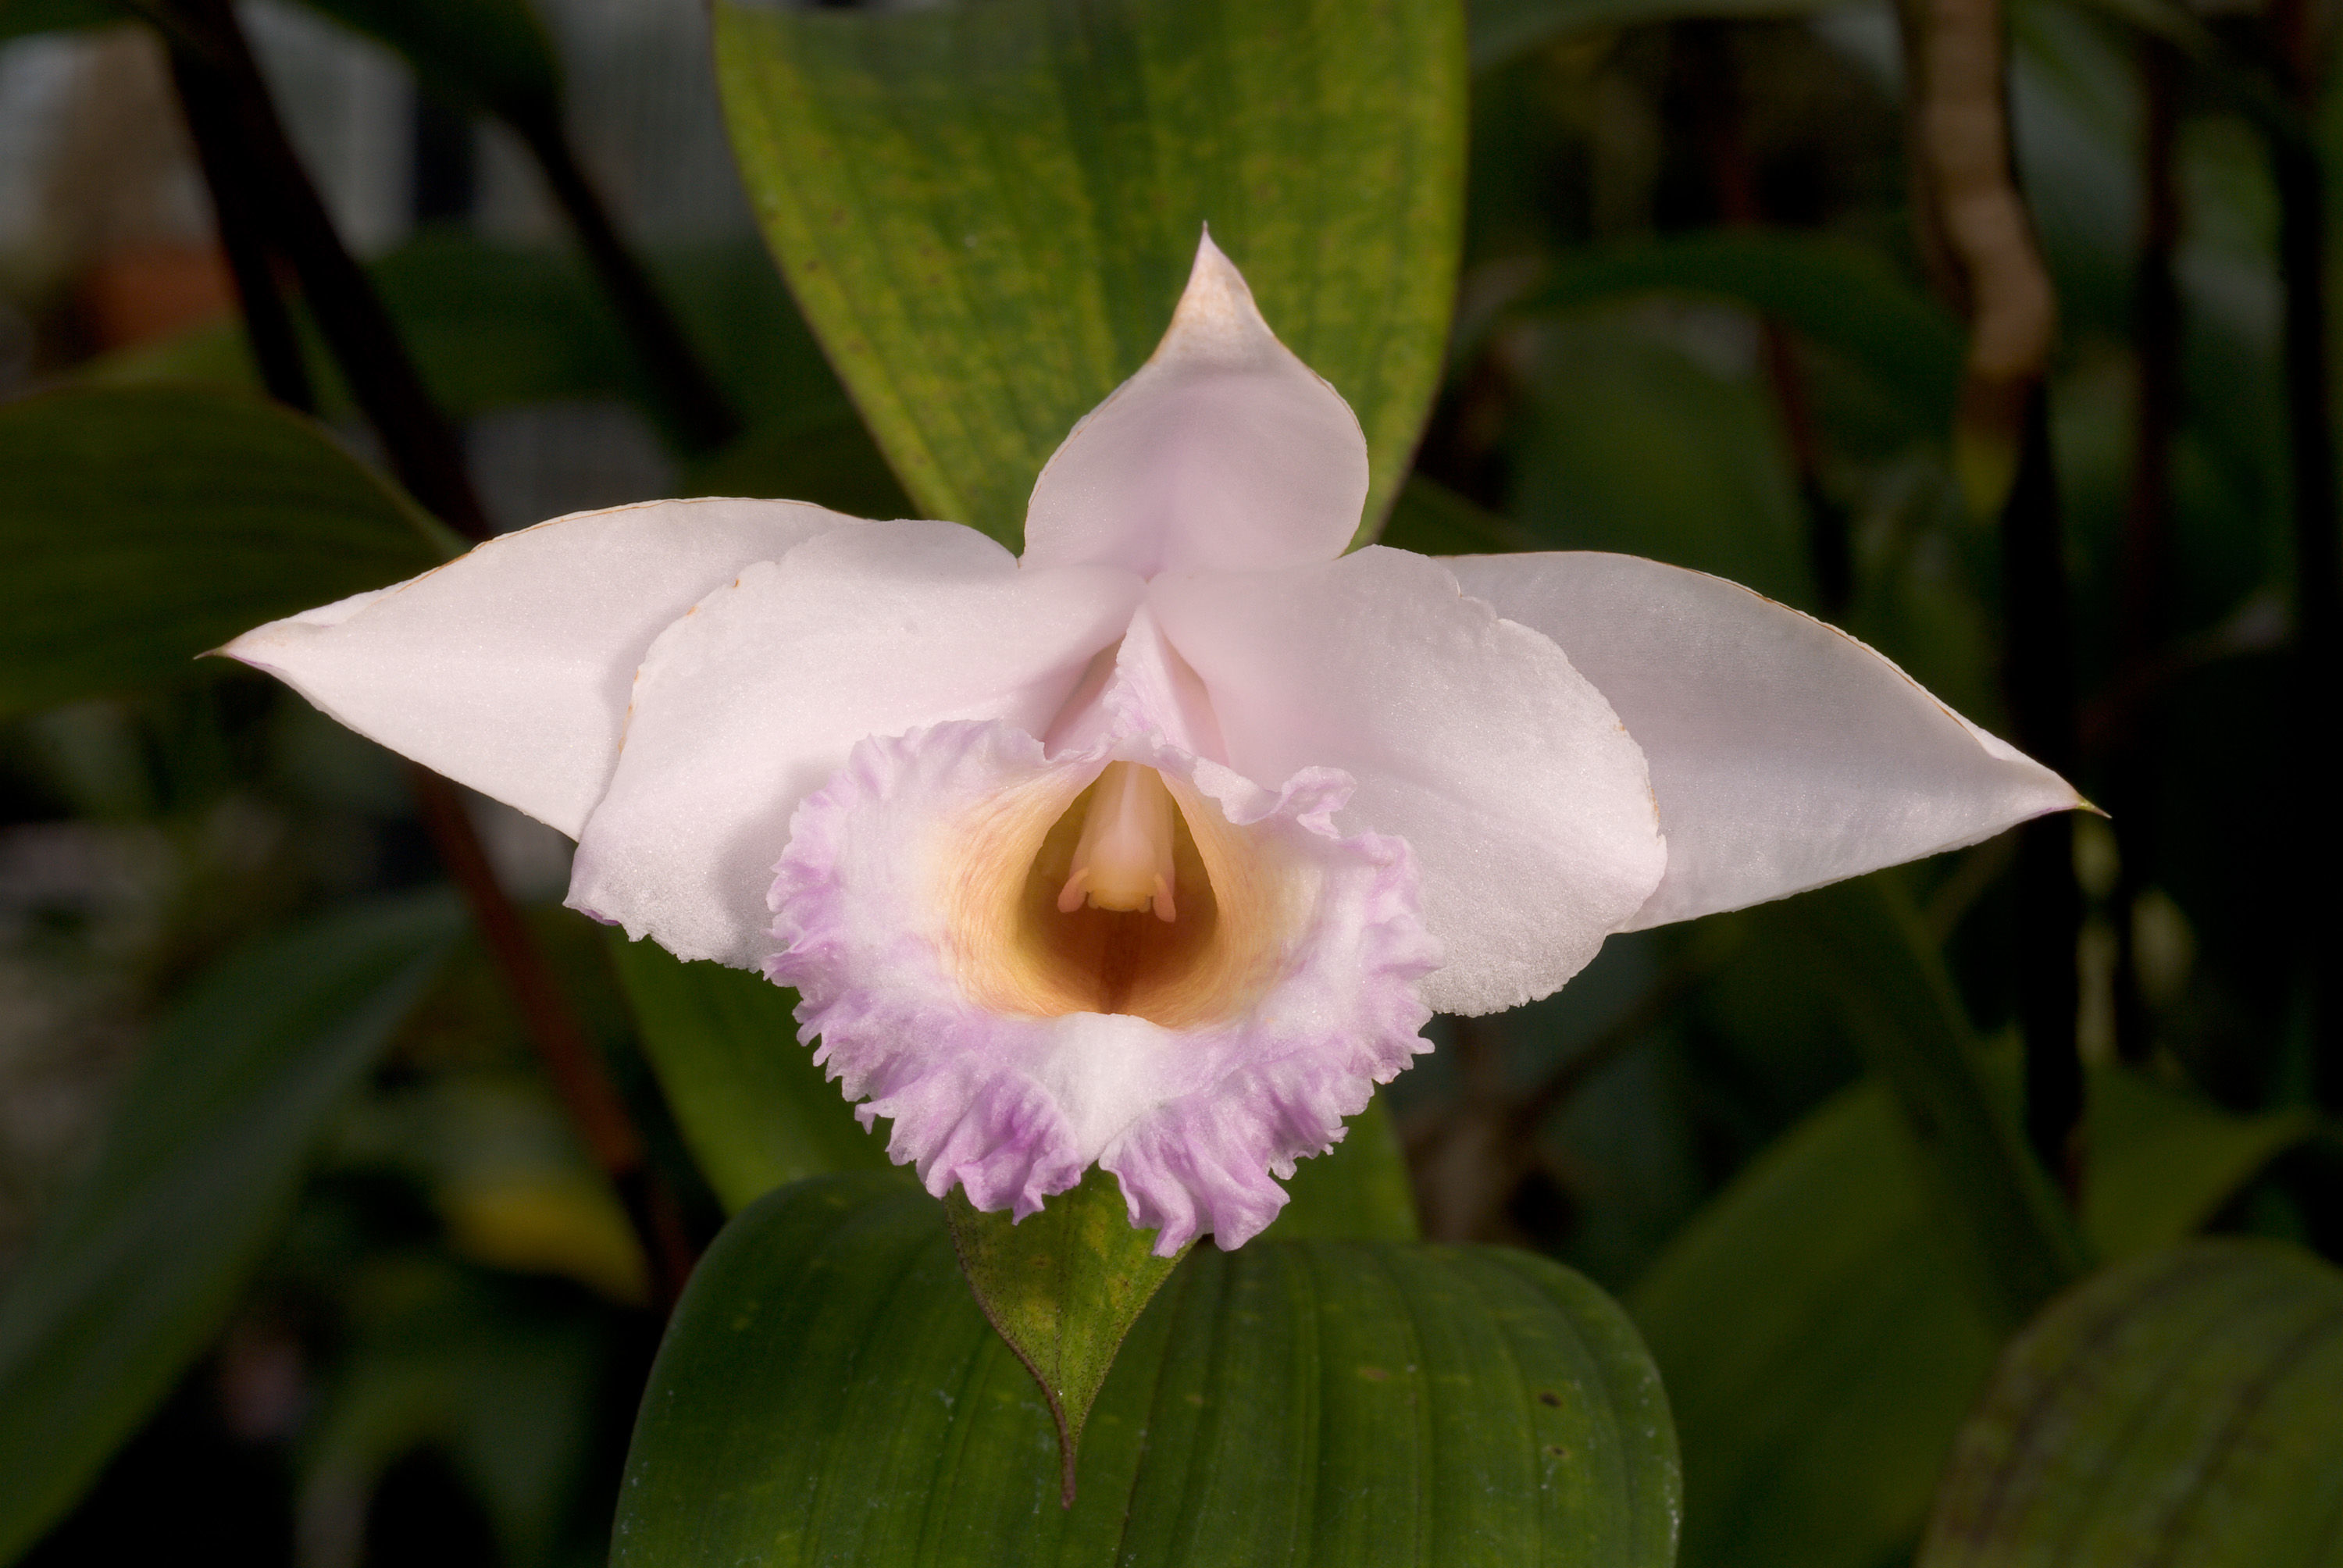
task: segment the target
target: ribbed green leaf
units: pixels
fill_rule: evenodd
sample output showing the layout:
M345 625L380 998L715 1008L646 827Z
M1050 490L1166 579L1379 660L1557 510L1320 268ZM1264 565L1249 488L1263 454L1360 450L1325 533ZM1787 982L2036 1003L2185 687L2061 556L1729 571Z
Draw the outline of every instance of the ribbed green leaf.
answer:
M0 1307L0 1563L12 1560L70 1504L114 1448L159 1402L232 1309L236 1291L295 1198L303 1166L327 1122L373 1062L447 956L463 925L454 900L434 893L353 911L254 946L214 971L161 1030L118 1107L98 1164L47 1218Z
M630 942L613 931L608 948L637 1021L639 1039L694 1159L726 1209L736 1212L776 1187L818 1174L886 1167L884 1131L865 1132L837 1086L829 1082L797 1038L796 994L751 973L706 962L686 963L649 941Z
M1422 1234L1404 1151L1384 1097L1379 1092L1362 1113L1348 1120L1345 1138L1325 1154L1297 1161L1296 1175L1284 1183L1291 1199L1263 1235L1280 1241L1322 1239L1413 1241Z
M1076 1188L1048 1199L1041 1211L1018 1222L1007 1212L979 1212L958 1188L946 1196L946 1209L956 1255L978 1304L987 1319L1035 1379L1059 1434L1064 1501L1073 1501L1080 1439L1092 1405L1126 1335L1179 1261L1154 1256L1155 1231L1134 1229L1115 1178L1093 1166Z
M1684 1442L1688 1508L1684 1561L1695 1568L1875 1568L1917 1534L1946 1453L2005 1336L1974 1253L1943 1224L1926 1161L1892 1094L1874 1081L1834 1100L1760 1158L1674 1243L1629 1299L1666 1380ZM2096 1070L2089 1083L2090 1239L2103 1253L2169 1243L2204 1221L2262 1165L2308 1131L2299 1116L2235 1117L2121 1069ZM1987 1075L1997 1094L2014 1095L2015 1070Z
M0 408L0 712L24 709L185 677L198 655L252 626L410 576L444 559L436 526L312 422L257 398L222 391L159 387L54 392Z
M684 1563L1088 1564L1480 1563L1668 1564L1678 1509L1673 1441L1664 1397L1632 1329L1606 1297L1559 1265L1513 1251L1343 1242L1252 1243L1232 1254L1197 1248L1141 1318L1091 1413L1073 1508L1061 1508L1053 1427L1031 1378L988 1327L959 1275L939 1205L882 1176L809 1181L772 1195L736 1219L700 1263L662 1347L636 1432L615 1537L618 1568Z
M1462 20L1455 0L1004 0L897 14L826 12L725 0L715 7L719 83L742 172L769 240L871 428L920 508L1015 542L1032 479L1074 422L1145 360L1167 325L1204 223L1242 269L1277 334L1351 401L1367 434L1372 460L1371 526L1397 488L1439 374L1457 265L1465 78Z
M1923 1568L2322 1568L2343 1563L2343 1472L2336 1444L2343 1425L2343 1271L2278 1243L2217 1240L2170 1249L2107 1271L2055 1304L2004 1352L1981 1405L1962 1431L1919 1561Z

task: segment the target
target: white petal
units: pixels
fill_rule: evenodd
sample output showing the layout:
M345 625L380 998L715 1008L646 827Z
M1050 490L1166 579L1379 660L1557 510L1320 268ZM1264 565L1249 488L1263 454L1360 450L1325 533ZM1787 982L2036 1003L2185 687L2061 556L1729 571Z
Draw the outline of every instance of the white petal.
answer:
M1262 317L1240 273L1205 236L1167 335L1150 361L1078 425L1042 470L1028 506L1025 560L1031 565L1111 563L1148 576L1163 569L1256 570L1328 560L1343 551L1358 527L1369 481L1367 447L1356 417L1337 392L1279 342Z
M1836 629L1721 578L1633 557L1573 552L1457 558L1450 563L1467 591L1553 638L1613 703L1648 757L1669 853L1665 878L1631 925L1638 929L1753 904L1981 839L2029 818L2084 804L2063 779L1956 714L1878 653Z
M651 502L568 516L488 541L457 560L391 588L359 595L247 631L221 651L284 679L332 718L400 753L577 837L611 774L634 670L657 634L711 588L755 561L777 558L811 537L858 521L804 503L718 498Z
M796 805L842 764L856 741L954 719L999 719L1038 736L1093 657L1124 631L1142 590L1136 578L1103 568L1024 570L998 545L956 524L869 523L816 539L780 562L755 565L704 599L659 638L642 662L618 765L580 840L568 902L686 957L753 968L770 952L765 901Z
M1405 839L1417 857L1426 927L1446 949L1447 963L1425 980L1424 999L1438 1010L1483 1013L1544 995L1562 985L1648 897L1665 864L1643 758L1608 704L1549 639L1462 596L1443 566L1408 553L1373 547L1328 564L1248 577L1182 577L1151 584L1150 602L1172 643L1204 682L1233 768L1258 782L1322 765L1350 772L1358 785L1342 822Z

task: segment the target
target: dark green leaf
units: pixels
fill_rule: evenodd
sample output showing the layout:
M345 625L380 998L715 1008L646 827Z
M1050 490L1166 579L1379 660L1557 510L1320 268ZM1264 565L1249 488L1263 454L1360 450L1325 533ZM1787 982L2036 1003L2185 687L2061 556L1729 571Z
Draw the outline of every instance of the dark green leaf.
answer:
M11 1561L71 1503L111 1452L166 1392L231 1310L239 1286L293 1201L304 1165L326 1124L373 1062L446 957L463 926L455 900L436 892L354 911L257 944L213 971L162 1029L118 1107L98 1164L48 1217L0 1304L0 1562Z
M2054 1305L2004 1352L1982 1402L1961 1433L1919 1561L1923 1568L2029 1564L2071 1568L2327 1568L2343 1561L2343 1471L2335 1449L2343 1402L2343 1273L2307 1254L2270 1242L2212 1240L2151 1254L2104 1272Z
M128 13L112 0L0 0L0 41L42 32L85 28L128 20Z
M1489 511L1422 474L1412 474L1405 481L1379 542L1428 555L1463 555L1501 553L1541 548L1544 543L1508 518Z
M259 399L221 391L159 388L54 392L0 408L0 711L29 709L185 677L196 657L252 626L410 576L445 558L435 525L312 422Z
M1823 9L1834 0L1470 0L1468 6L1470 57L1473 72L1487 71L1568 33L1698 17L1789 16Z
M651 942L630 942L613 931L608 948L636 1019L643 1048L696 1161L726 1209L737 1211L777 1186L818 1174L886 1167L884 1132L864 1131L836 1085L827 1082L809 1049L797 1042L796 994L751 973L706 962L685 963Z
M635 1435L613 1547L618 1568L682 1563L1065 1564L1345 1563L1668 1564L1678 1504L1667 1405L1633 1331L1607 1298L1561 1266L1517 1252L1349 1242L1254 1242L1231 1254L1198 1248L1141 1317L1091 1414L1073 1508L1061 1509L1053 1428L1031 1379L987 1325L959 1275L938 1204L885 1177L811 1181L775 1193L738 1217L700 1263L662 1347Z
M1035 1378L1058 1431L1065 1503L1075 1498L1077 1457L1082 1429L1118 1350L1140 1314L1187 1251L1166 1260L1152 1253L1156 1232L1132 1227L1117 1181L1094 1166L1076 1188L1048 1199L1040 1213L1015 1222L1007 1212L980 1213L957 1187L946 1198L946 1208L956 1254L977 1302L995 1330Z
M1295 1176L1284 1183L1291 1200L1264 1234L1276 1240L1339 1239L1399 1241L1419 1241L1421 1232L1406 1158L1383 1094L1378 1093L1362 1113L1348 1120L1346 1137L1327 1153L1297 1162Z
M1366 8L1342 1L1017 0L881 15L726 2L715 9L719 79L740 166L769 243L882 447L921 508L1015 542L1033 477L1075 421L1146 359L1167 325L1204 223L1244 272L1272 328L1352 402L1368 436L1373 480L1369 528L1395 493L1439 374L1459 247L1464 69L1461 18L1453 0L1413 0Z
M2084 1247L2063 1202L1991 1091L1973 1034L1941 956L1894 878L1876 874L1805 895L1791 910L1831 975L1850 1029L1896 1096L1923 1161L1938 1209L1993 1292L1986 1304L2005 1332L2012 1331L2085 1269Z
M552 42L527 0L307 0L316 9L376 38L404 55L419 77L452 102L484 109L514 120L547 123L558 116L561 77Z
M1894 1097L1875 1081L1835 1100L1762 1156L1677 1239L1630 1300L1666 1380L1684 1444L1688 1504L1684 1562L1694 1568L1874 1568L1916 1534L1948 1446L2005 1337L1973 1252L1946 1233L1923 1156ZM2298 1116L2237 1118L2117 1068L2092 1072L2087 1134L2091 1241L2105 1252L2169 1243L2208 1217L2268 1160L2307 1131ZM2015 1062L1987 1077L2003 1099L2015 1098Z
M1706 232L1634 242L1570 254L1515 308L1523 312L1567 311L1634 294L1665 291L1728 299L1779 319L1866 373L1884 389L1915 401L1932 427L1948 426L1959 388L1966 334L1956 317L1874 254L1845 242L1809 234L1759 230Z

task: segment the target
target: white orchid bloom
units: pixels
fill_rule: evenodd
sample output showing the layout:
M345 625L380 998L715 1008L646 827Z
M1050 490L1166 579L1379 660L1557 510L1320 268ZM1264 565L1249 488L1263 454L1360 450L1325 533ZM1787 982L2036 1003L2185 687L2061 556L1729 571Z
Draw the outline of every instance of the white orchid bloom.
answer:
M1032 491L1022 559L956 524L856 520L799 502L664 500L563 518L492 541L423 577L259 628L226 648L360 732L578 839L569 904L689 958L754 969L799 990L803 1037L931 1191L1024 1216L1101 1163L1167 1255L1202 1231L1233 1248L1273 1219L1296 1159L1327 1151L1373 1091L1410 1063L1430 1012L1486 1013L1550 994L1587 963L1608 934L1744 906L1976 840L2079 799L2063 780L1963 719L1860 642L1724 581L1629 557L1563 552L1439 560L1380 547L1346 553L1369 486L1366 444L1346 403L1272 337L1237 270L1207 238L1156 356L1068 436Z

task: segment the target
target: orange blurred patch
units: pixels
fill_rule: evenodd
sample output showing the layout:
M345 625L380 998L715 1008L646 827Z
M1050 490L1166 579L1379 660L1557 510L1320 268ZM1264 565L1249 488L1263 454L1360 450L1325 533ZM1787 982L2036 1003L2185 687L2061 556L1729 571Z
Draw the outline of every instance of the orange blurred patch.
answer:
M96 350L114 349L166 336L233 309L236 302L231 275L217 246L156 244L117 249L96 261L84 272L75 290L79 313Z

